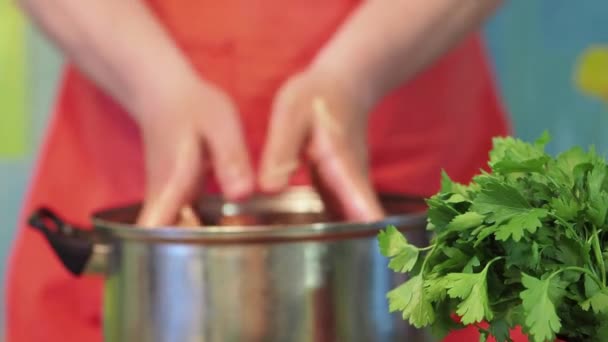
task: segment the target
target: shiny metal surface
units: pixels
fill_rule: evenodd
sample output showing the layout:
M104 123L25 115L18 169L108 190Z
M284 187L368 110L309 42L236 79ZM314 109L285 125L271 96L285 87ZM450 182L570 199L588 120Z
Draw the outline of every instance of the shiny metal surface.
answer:
M109 259L112 253L113 246L109 244L103 243L94 244L91 256L86 264L84 272L90 274L104 274L108 272Z
M136 205L98 212L92 220L98 230L111 236L127 239L140 239L185 242L206 242L210 243L227 242L239 242L289 240L300 240L355 235L371 235L390 224L419 226L425 224L424 203L421 199L396 195L382 194L381 199L389 215L383 221L369 222L344 222L327 212L320 197L308 187L294 187L279 195L255 197L248 201L240 203L226 203L219 197L207 196L196 204L195 208L204 223L204 227L159 227L152 229L142 229L133 225L140 208ZM248 224L226 225L222 224L222 218L233 217Z
M323 216L323 208L315 199L308 203L300 196L297 205L287 205L288 201L279 201L282 206L257 208L259 214L272 212L291 213L293 225L283 216L279 224L260 224L245 226L191 228L175 228L178 232L171 232L166 227L163 232L150 231L131 233L125 230L144 230L129 226L135 207L103 214L96 219L97 228L107 234L107 245L111 251L107 256L104 302L104 335L106 341L197 342L276 342L353 342L432 341L425 333L408 326L398 315L389 314L385 294L405 279L392 273L377 248L376 233L389 222L397 224L414 244L427 245L423 217L418 213L397 215L385 222L363 224L351 223L329 223L305 224L306 220ZM410 199L399 201L393 197L393 209L412 204ZM214 210L221 215L226 215L221 204ZM113 218L122 217L123 222L109 221ZM200 214L211 221L209 212ZM210 211L212 205L199 209Z

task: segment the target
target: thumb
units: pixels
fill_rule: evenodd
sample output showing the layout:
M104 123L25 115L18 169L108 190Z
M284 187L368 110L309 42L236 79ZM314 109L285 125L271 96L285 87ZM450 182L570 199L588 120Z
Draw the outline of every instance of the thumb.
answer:
M163 135L151 136L144 138L146 161L146 195L141 213L138 221L138 225L149 227L172 224L177 219L181 209L190 204L199 190L198 185L202 183L203 160L200 142L196 134L186 135L171 134L173 139L168 139L166 130Z
M278 97L273 106L268 133L261 160L261 168L258 181L260 189L264 192L274 193L282 190L288 185L290 176L299 167L300 154L308 134L310 126L310 103L295 97L293 92L285 92Z

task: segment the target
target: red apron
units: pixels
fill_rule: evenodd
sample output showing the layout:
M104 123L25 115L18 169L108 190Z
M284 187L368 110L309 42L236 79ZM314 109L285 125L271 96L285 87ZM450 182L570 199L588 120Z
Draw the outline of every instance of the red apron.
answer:
M141 200L143 192L143 163L138 131L125 112L72 67L68 67L27 199L11 258L7 293L9 342L42 341L52 342L101 341L101 279L88 277L77 279L68 274L39 233L25 227L24 218L35 207L46 204L72 220L85 225L92 210ZM258 160L264 139L272 99L279 86L291 75L303 69L359 2L348 0L265 0L261 1L211 0L150 0L150 6L200 73L226 90L238 105L253 159ZM467 181L485 165L493 136L507 134L508 125L499 103L479 37L473 36L454 49L431 68L386 98L372 116L369 139L373 180L379 190L426 195L438 191L441 167L457 180ZM452 336L450 341L478 341L478 336L473 328Z

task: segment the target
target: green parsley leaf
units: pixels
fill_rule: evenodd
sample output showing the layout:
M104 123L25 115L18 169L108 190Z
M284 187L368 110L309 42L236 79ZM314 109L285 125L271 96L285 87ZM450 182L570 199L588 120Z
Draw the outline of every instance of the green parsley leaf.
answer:
M583 309L587 311L591 307L595 313L608 313L608 289L604 288L596 293L588 299L580 304Z
M389 264L389 268L397 272L405 273L411 271L415 266L418 259L419 254L419 250L409 245L405 248L400 253L390 260Z
M479 329L480 336L479 341L480 342L487 342L488 340L489 335L490 335L489 331L488 331L484 329Z
M579 213L582 209L577 200L571 195L562 193L562 195L551 199L549 204L553 207L555 215L559 217L565 221L569 221L574 220L578 217Z
M498 240L506 241L507 239L511 238L515 241L519 241L523 237L525 232L534 233L542 224L540 219L547 216L547 210L538 208L533 208L522 214L512 216L511 218L500 224L498 224L495 235Z
M429 208L427 213L429 222L435 226L435 229L439 231L443 229L452 221L454 217L461 214L453 208L452 205L436 197L433 197L427 200Z
M435 336L443 336L468 324L475 324L481 333L482 341L492 335L499 341L510 341L509 331L516 327L523 327L531 342L550 341L557 337L570 341L608 341L608 163L591 148L587 153L579 146L553 157L544 151L550 136L545 134L532 144L510 137L495 138L489 161L491 172L481 170L467 186L455 182L443 171L440 191L428 200L428 228L433 235L433 245L423 249L410 245L402 234L393 228L381 232L378 237L382 253L390 257L389 267L395 271L408 273L410 280L388 293L391 311L402 311L404 318L417 327L430 326ZM452 319L453 313L460 316L459 324ZM476 324L482 321L489 323L487 327Z
M448 175L445 171L442 171L441 192L444 193L452 193L458 195L467 200L469 199L468 187L462 184L453 181Z
M504 246L509 252L506 258L506 265L509 267L515 267L520 270L534 270L540 264L539 245L534 241L531 246L529 241L518 241L508 240L510 241L505 241Z
M522 283L526 289L521 294L523 307L527 316L525 322L535 342L542 342L554 340L556 333L560 331L561 325L559 317L557 315L555 306L550 297L551 278L541 280L523 273L522 278Z
M542 172L546 163L550 160L549 156L544 153L544 144L541 143L533 145L524 142L518 139L509 137L505 138L494 139L494 148L490 155L490 165L495 172L503 173L522 172Z
M457 314L462 315L462 322L465 324L478 323L485 319L490 320L494 317L489 305L489 301L487 291L487 273L490 263L479 273L451 273L446 276L447 281L448 295L452 298L459 298L464 300L458 306Z
M431 326L431 334L437 341L441 341L452 331L460 329L464 326L460 325L452 318L453 308L452 304L448 301L438 301L434 306L436 317L435 321Z
M562 175L569 177L573 174L575 168L582 164L589 163L591 160L589 156L585 153L581 147L575 147L559 155L558 156L555 161L556 165L556 170L560 171Z
M586 274L584 282L585 289L585 293L588 298L587 300L583 301L580 305L583 310L587 311L591 308L595 313L608 313L608 287L600 288L596 282L592 280L590 276Z
M588 213L594 225L601 226L605 223L608 210L608 194L603 188L604 181L606 177L606 167L601 165L597 165L589 172L587 180L588 182L589 206Z
M404 235L393 226L389 226L386 230L380 232L378 238L380 250L383 255L390 258L389 267L396 272L407 272L413 269L418 259L419 253L419 249L408 242Z
M424 327L433 323L435 319L434 311L430 301L426 297L423 277L419 275L412 278L396 288L390 291L387 295L389 302L389 312L402 311L403 319L409 319L411 324L418 328Z
M593 341L598 342L604 342L605 340L605 336L608 336L608 316L607 318L605 314L603 318L602 316L599 320L598 326L596 328L595 336L593 337Z
M470 258L470 256L460 249L452 247L445 247L440 251L446 256L445 260L438 261L433 267L433 271L437 274L442 274L452 272L452 271L462 269L466 264Z
M446 230L449 231L462 231L477 227L482 224L485 217L484 216L473 211L470 211L463 214L457 216L447 225Z
M517 189L501 181L500 179L492 177L486 177L482 180L485 183L480 193L474 200L472 210L484 214L492 214L497 221L503 221L515 215L527 212L531 207L524 197L519 193Z
M590 249L588 245L580 241L569 238L560 239L560 244L556 247L557 251L556 256L561 263L572 266L582 266L589 261L589 257Z
M381 253L386 257L393 257L397 255L405 248L409 245L404 235L399 232L395 226L388 226L385 230L381 230L378 237L379 245Z
M470 258L463 268L463 273L472 273L474 267L480 266L480 262L478 258L475 256L471 258Z
M508 321L504 318L498 318L490 322L489 333L495 338L497 342L512 342L512 339L510 337L510 331Z
M581 171L585 171L591 165L592 157L585 153L581 147L575 147L558 155L556 159L549 163L550 167L547 171L547 176L551 178L566 190L571 190L576 184L581 175Z
M486 183L480 194L474 200L472 210L480 213L489 215L489 219L495 221L496 234L496 238L500 240L505 241L511 237L517 242L523 237L525 232L534 233L542 224L541 219L547 216L548 212L546 209L538 208L532 208L523 196L519 193L517 189L494 178L487 178Z
M541 135L541 136L536 139L534 143L535 147L544 150L546 146L552 139L549 132L546 129Z
M427 299L432 302L442 301L446 297L447 293L446 289L448 280L446 277L438 277L433 279L425 279L425 284L424 284L426 291Z

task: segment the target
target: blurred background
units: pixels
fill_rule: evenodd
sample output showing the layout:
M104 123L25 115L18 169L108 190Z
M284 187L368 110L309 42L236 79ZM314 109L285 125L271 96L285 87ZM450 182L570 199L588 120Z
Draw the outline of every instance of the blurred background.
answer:
M554 153L576 145L595 145L600 152L608 152L608 31L608 2L604 0L590 0L578 2L563 0L513 0L507 2L497 15L483 28L504 103L511 115L516 136L532 141L547 129L553 137L549 150ZM53 102L62 63L60 54L13 9L10 0L0 0L0 257L3 261L0 270L2 284L10 245L15 231L16 221L32 167ZM0 330L4 322L3 315L0 319Z

